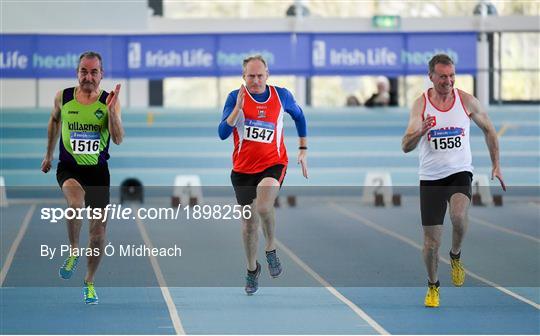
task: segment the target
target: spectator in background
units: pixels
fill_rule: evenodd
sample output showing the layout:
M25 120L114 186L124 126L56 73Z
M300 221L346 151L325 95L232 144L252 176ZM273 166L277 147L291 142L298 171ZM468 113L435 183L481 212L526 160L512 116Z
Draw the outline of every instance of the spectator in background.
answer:
M388 78L380 75L377 79L377 93L373 94L365 103L365 107L375 107L388 106L390 103L390 84Z
M349 107L361 106L361 104L357 97L354 95L349 95L346 100L346 106Z

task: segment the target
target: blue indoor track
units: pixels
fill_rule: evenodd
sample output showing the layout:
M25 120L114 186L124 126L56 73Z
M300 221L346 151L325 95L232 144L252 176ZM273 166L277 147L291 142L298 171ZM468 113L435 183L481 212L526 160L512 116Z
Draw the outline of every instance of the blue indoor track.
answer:
M1 115L1 175L6 181L8 205L0 208L0 334L325 334L336 335L363 334L540 334L540 124L538 107L505 106L489 109L491 118L499 134L502 169L509 189L501 206L470 207L469 227L462 250L462 259L468 274L463 288L452 287L448 253L451 242L451 222L445 222L439 265L441 307L433 309L423 307L427 276L421 255L422 241L418 195L403 193L401 206L374 207L355 196L347 196L347 186L361 186L368 171L390 172L396 193L403 186L417 186L418 152L403 154L399 145L409 117L405 109L371 110L307 109L310 180L304 180L296 163L297 139L293 121L286 115L286 141L290 162L284 186L339 186L343 193L297 195L297 206L289 207L283 195L276 211L277 250L285 271L279 279L270 279L264 258L264 236L259 234L259 261L263 265L259 291L253 296L244 295L245 260L239 220L209 219L192 220L110 219L107 226L107 242L118 248L115 255L103 258L95 280L100 303L91 307L82 302L82 285L87 263L83 256L74 277L67 282L58 278L58 269L64 258L57 252L53 259L40 255L42 246L57 247L68 242L64 220L53 224L41 218L42 208L66 207L60 194L20 193L20 189L51 186L57 189L54 171L44 175L39 170L44 153L49 110L4 110ZM220 141L216 131L222 111L125 110L122 114L127 136L121 146L110 145L112 186L117 186L127 177L137 177L151 194L151 186L172 186L175 175L198 174L204 186L230 186L232 140ZM471 123L473 162L477 174L491 174L490 159L481 131ZM118 256L119 245L165 247L180 246L182 256ZM204 204L216 205L235 204L233 196L205 195ZM159 196L146 198L141 207L169 207L171 199ZM82 224L81 246L88 242L88 224ZM503 194L499 186L492 181L492 193ZM118 195L113 193L112 202L118 203Z

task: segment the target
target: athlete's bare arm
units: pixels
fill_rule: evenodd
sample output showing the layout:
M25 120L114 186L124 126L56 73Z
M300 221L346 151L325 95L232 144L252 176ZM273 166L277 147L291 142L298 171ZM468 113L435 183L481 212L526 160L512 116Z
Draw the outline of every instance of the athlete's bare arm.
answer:
M61 125L61 109L62 89L55 96L53 108L49 119L48 126L48 136L46 153L41 165L41 169L45 174L51 169L54 151L55 146L59 136Z
M121 144L124 135L124 131L121 120L121 112L120 103L118 98L120 91L121 85L117 84L114 90L110 92L108 96L106 101L107 107L109 114L108 123L108 127L111 138L113 142L117 145Z
M504 191L506 191L506 188L500 167L499 154L499 146L496 131L485 110L481 105L478 99L471 95L463 91L459 90L459 93L462 100L469 113L471 118L484 133L486 143L489 151L492 164L492 169L491 180L496 177L499 181Z
M233 110L229 116L227 117L226 121L229 126L234 127L236 124L237 119L240 112L243 106L244 99L245 95L245 91L246 89L244 85L241 85L241 86L238 93L236 104Z
M404 136L402 140L402 150L407 153L415 149L419 142L421 138L430 128L434 126L433 122L434 122L433 116L429 116L424 120L422 120L422 114L424 110L425 104L423 96L420 96L415 100L411 109L410 114L409 123Z

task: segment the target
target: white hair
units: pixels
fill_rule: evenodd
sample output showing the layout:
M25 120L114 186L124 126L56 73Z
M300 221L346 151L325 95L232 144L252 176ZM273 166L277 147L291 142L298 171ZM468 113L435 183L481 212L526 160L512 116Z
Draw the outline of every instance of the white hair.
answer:
M376 80L377 84L382 83L380 84L384 84L386 88L389 88L390 84L388 78L384 76L378 76Z

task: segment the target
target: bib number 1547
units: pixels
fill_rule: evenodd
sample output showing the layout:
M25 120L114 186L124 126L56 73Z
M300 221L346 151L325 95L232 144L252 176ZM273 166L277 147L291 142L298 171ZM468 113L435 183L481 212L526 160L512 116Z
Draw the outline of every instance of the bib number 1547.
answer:
M258 142L269 143L273 140L274 130L269 129L260 127L250 126L246 126L245 129L245 137L246 139Z

